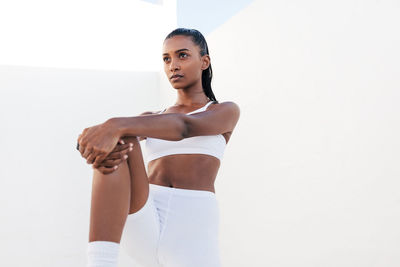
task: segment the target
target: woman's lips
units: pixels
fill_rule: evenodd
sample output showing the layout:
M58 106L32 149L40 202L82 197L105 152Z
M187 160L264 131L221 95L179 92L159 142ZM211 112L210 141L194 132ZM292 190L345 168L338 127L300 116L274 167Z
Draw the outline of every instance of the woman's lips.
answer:
M176 76L172 78L171 79L172 83L173 82L178 80L183 77L181 76Z

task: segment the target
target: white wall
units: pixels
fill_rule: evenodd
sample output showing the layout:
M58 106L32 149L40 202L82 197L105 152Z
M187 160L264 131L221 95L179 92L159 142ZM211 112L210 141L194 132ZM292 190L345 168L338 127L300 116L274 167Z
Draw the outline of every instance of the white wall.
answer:
M160 109L159 92L159 74L155 72L122 72L45 68L0 66L0 104L1 150L0 161L3 165L0 169L0 208L2 215L0 234L0 249L3 266L38 266L42 267L65 266L85 266L89 227L92 168L84 161L75 147L78 136L84 128L101 123L111 117L126 116L135 116L146 110ZM125 253L121 253L121 266L129 266L132 262Z
M391 267L400 265L400 232L396 226L400 224L399 185L399 118L399 66L398 3L388 1L267 1L256 1L206 37L209 43L214 73L213 89L218 101L235 101L241 107L241 117L228 145L216 183L216 189L221 209L221 251L224 266L308 266L380 266ZM18 62L7 62L0 58L0 121L1 129L0 208L3 213L0 234L0 254L6 266L85 266L88 234L92 169L85 165L75 147L78 134L86 127L102 122L111 116L132 116L146 110L159 110L175 102L175 90L168 83L162 70L150 72L84 70L84 64L70 68L20 67ZM122 251L120 266L136 266ZM161 30L156 35L165 37Z
M158 71L161 54L160 44L167 33L177 24L176 13L176 0L162 0L160 4L154 4L139 0L40 0L33 1L27 0L2 0L0 4L0 65L30 66L87 69L130 71Z
M379 266L392 267L400 265L400 253L399 162L400 158L399 89L400 36L398 32L400 21L398 1L265 1L257 0L208 36L215 78L213 86L217 99L236 101L241 108L241 118L228 146L216 185L221 207L221 233L223 266L308 266L339 266L343 267L366 266Z
M162 107L160 95L160 74L162 42L167 33L176 27L176 0L164 0L154 4L137 0L100 1L86 0L82 1L46 0L34 1L16 0L0 2L0 119L2 152L0 159L4 168L0 168L0 206L2 213L0 236L0 255L4 266L85 266L88 237L92 168L84 162L75 148L77 138L84 128L103 122L111 117L137 115L146 110L158 110ZM133 261L122 251L120 259L121 266L133 266Z

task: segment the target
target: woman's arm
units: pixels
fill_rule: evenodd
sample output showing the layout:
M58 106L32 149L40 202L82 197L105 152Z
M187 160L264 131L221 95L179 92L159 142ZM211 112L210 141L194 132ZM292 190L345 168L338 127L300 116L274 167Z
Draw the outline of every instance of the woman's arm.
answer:
M240 110L239 106L235 103L231 101L228 101L217 104L219 105L211 105L206 111L195 113L188 115L184 115L184 123L186 128L184 138L207 135L214 135L221 134L233 131L239 119L240 115Z
M152 114L157 114L160 112L145 111L147 112L144 112L138 115L140 116L144 116ZM138 141L141 141L147 139L147 137L145 136L138 136Z
M109 119L107 122L109 124L118 131L118 136L122 137L125 136L143 136L167 140L176 141L182 140L186 134L186 125L184 117L187 115L179 113L168 113L166 114L152 114L144 116L124 117L118 117Z
M78 138L79 151L82 157L86 159L88 163L97 166L103 161L105 160L110 153L115 147L121 137L130 137L145 136L168 140L178 141L183 139L185 128L185 124L182 117L186 114L174 113L169 114L158 114L142 115L131 117L112 118L101 124L86 128L83 131Z
M210 106L206 111L190 114L190 115L178 113L151 114L146 116L122 117L113 118L108 121L118 132L118 136L145 136L167 140L178 141L190 137L204 135L212 135L221 134L227 132L232 132L238 121L240 114L239 106L235 102L228 101L219 104Z
M225 102L217 105L213 105L205 111L196 113L190 115L179 113L152 114L143 116L123 117L111 118L102 124L87 128L83 132L78 138L78 142L80 146L79 150L81 154L88 162L98 164L102 162L113 149L121 137L126 136L146 136L166 140L177 141L194 136L221 134L227 132L232 132L240 116L240 110L237 104L233 102Z

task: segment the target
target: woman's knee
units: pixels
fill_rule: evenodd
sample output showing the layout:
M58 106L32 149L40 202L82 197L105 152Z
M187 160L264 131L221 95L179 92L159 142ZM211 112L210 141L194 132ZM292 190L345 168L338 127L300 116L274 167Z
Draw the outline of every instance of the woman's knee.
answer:
M109 183L114 183L112 182L120 183L122 179L123 180L129 181L130 177L129 165L128 164L126 159L119 164L115 166L119 166L114 170L113 170L109 173L104 173L102 172L98 169L94 168L93 178L97 180L102 181Z

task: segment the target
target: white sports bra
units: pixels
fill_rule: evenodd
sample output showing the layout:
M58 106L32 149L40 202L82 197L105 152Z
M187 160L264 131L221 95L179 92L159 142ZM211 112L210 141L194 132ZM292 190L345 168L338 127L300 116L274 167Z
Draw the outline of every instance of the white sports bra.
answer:
M205 154L213 156L217 158L221 161L223 156L224 151L226 146L226 141L222 133L217 135L196 136L185 138L181 140L177 141L173 141L161 139L147 137L146 140L145 145L147 161L149 162L155 159L165 156L175 154ZM204 106L198 109L188 113L186 113L187 115L196 112L206 111L207 107L214 101L210 101ZM159 114L163 113L166 109L158 113Z

